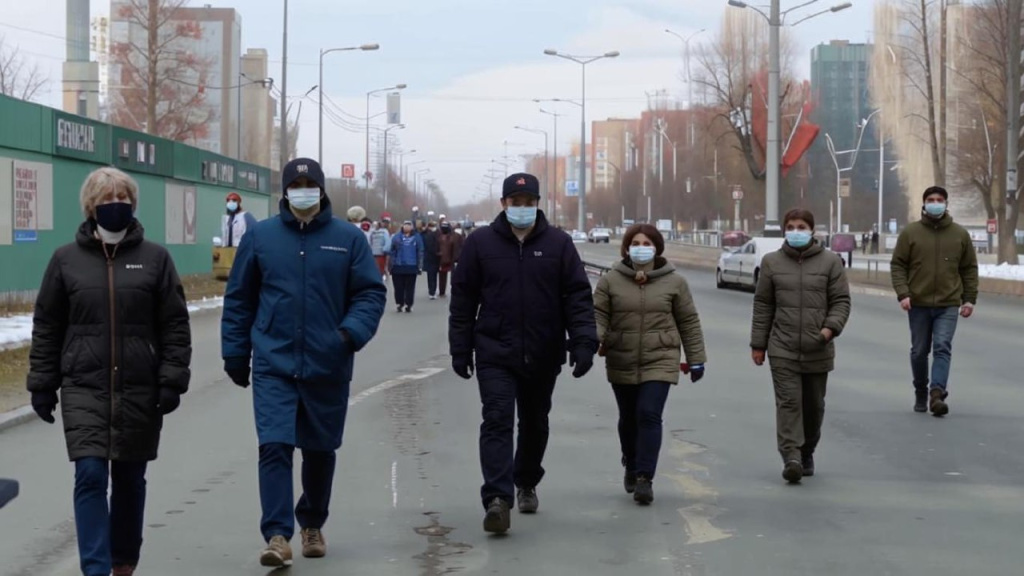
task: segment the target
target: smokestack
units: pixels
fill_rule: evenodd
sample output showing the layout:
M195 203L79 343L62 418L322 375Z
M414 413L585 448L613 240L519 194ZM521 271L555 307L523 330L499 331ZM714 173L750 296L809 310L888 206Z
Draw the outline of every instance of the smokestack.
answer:
M89 0L66 0L66 62L88 62L90 50L90 9Z
M90 0L66 0L66 59L62 66L63 82L63 111L96 119L99 112L99 72L98 63L90 61Z

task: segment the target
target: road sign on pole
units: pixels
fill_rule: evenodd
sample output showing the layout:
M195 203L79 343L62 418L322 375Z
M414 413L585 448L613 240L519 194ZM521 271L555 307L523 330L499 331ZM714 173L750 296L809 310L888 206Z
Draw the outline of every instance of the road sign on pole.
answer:
M987 234L996 234L998 229L998 223L997 219L987 219Z
M851 178L844 178L840 180L840 190L839 190L841 198L846 198L850 197L851 185Z
M744 197L744 193L742 187L739 185L734 185L732 191L732 198L735 200L742 200Z
M343 179L355 179L355 164L342 164L342 171L341 169Z
M565 193L566 197L576 197L579 195L578 180L567 180L565 183Z

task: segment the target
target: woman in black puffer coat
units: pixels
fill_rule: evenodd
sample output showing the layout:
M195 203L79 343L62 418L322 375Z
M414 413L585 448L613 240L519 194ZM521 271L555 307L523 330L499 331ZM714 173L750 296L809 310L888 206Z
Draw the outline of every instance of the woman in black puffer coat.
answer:
M53 423L59 393L69 459L75 463L74 506L82 573L86 576L131 576L137 564L141 547L146 487L145 474L147 463L156 459L163 417L177 408L190 380L191 339L189 317L183 289L170 255L164 247L144 240L143 226L133 217L138 200L138 185L126 174L113 168L103 168L91 173L82 187L81 202L86 221L79 227L75 242L56 249L45 273L35 304L28 384L33 407L42 420ZM112 487L108 505L108 478Z

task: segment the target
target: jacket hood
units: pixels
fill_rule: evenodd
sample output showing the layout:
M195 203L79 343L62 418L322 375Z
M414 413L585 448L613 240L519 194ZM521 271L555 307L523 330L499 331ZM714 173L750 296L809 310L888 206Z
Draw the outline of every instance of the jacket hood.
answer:
M946 228L953 224L954 220L948 211L943 214L940 218L936 219L930 216L922 210L921 222L925 225L931 227Z
M320 211L309 224L311 226L321 226L328 222L333 218L332 207L329 196L324 194L320 202ZM290 206L287 199L283 197L279 203L279 211L283 222L290 227L298 228L300 222L290 210Z
M654 261L655 267L651 270L646 272L647 278L652 279L672 274L675 272L674 265L659 255ZM633 278L636 274L636 270L633 268L630 260L627 258L615 263L612 269L630 278Z
M514 241L518 241L513 231L511 224L508 222L506 213L503 209L492 223L491 226L498 234L506 238ZM524 241L534 237L545 231L549 226L543 211L538 208L536 221L534 227Z
M77 244L87 249L102 250L102 241L95 236L96 229L96 225L95 221L90 219L83 222L79 227L76 233L75 239ZM133 219L126 230L125 236L118 246L124 248L136 246L140 244L144 239L144 228L137 219Z
M817 239L814 239L810 245L803 249L797 249L784 242L780 250L789 257L795 260L806 259L817 255L825 251L824 247L819 243Z

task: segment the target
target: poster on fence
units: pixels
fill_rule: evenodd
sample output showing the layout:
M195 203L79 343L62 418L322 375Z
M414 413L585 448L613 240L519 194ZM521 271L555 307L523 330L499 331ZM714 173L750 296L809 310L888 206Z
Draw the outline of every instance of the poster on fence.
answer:
M13 190L13 242L34 242L38 240L38 230L52 230L53 226L52 210L53 206L52 168L50 164L20 161L12 162Z
M187 186L179 183L167 182L165 186L165 243L171 245L179 245L184 244L191 245L196 243L197 191L195 186Z
M13 241L13 182L12 163L11 159L5 158L0 158L0 245L11 245Z

